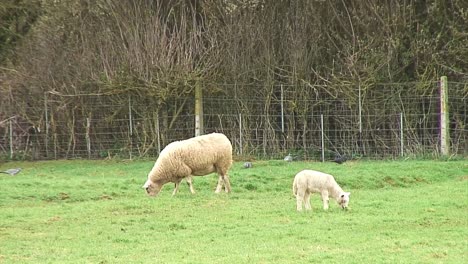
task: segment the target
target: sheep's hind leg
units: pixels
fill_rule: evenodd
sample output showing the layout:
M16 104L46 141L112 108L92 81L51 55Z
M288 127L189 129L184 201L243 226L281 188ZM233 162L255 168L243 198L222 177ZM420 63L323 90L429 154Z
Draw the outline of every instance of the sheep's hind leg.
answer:
M224 175L223 179L225 190L226 193L230 193L231 191L231 187L229 177L226 173L226 175Z
M219 193L221 192L223 180L221 175L219 175L218 179L218 183L216 188L215 193Z
M223 175L220 174L218 180L217 188L216 189L215 193L220 193L222 189L223 185L224 185L226 194L231 192L231 187L229 177L227 174L223 176Z

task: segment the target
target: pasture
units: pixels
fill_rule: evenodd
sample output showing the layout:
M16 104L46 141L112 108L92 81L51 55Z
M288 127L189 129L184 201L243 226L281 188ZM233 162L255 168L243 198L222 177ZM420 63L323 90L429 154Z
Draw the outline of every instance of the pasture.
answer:
M213 175L194 178L195 195L191 195L184 181L176 197L171 197L173 185L167 184L156 198L149 198L141 188L154 161L74 161L12 162L0 164L0 170L22 166L23 171L15 176L0 174L0 263L307 263L318 262L339 263L466 263L468 248L468 166L467 160L447 161L356 161L338 165L333 163L266 161L253 162L253 168L244 169L241 162L236 162L230 172L233 194L214 194L217 178ZM314 169L332 174L344 190L351 192L350 210L342 211L334 200L330 200L330 211L322 211L319 195L312 195L312 212L296 212L291 186L294 175L302 169Z

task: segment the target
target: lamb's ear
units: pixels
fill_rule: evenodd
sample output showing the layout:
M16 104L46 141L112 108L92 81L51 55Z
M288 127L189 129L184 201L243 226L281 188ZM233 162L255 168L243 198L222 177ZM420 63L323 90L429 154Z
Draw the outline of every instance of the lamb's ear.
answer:
M340 194L341 199L342 198L345 198L345 196L349 197L351 193L349 192L344 192Z

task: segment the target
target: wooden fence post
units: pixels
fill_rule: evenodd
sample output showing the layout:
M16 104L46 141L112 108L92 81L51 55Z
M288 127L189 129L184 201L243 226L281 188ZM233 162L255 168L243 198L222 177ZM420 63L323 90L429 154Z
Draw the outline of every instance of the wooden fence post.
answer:
M45 145L46 157L49 157L49 122L48 103L48 99L46 91L44 94L44 106L45 124Z
M161 150L161 137L160 130L159 113L159 106L155 114L155 128L157 136L158 156L160 154Z
M9 135L10 143L9 141L10 149L10 159L13 159L14 154L13 143L13 122L11 118L9 121Z
M323 114L320 115L321 123L321 150L322 148L321 153L321 159L323 163L325 160L325 151L324 146L325 148L324 139L324 121Z
M285 131L284 118L284 94L283 85L281 85L281 103L280 101L281 107L281 130L284 136Z
M400 116L400 156L403 157L404 155L404 129L403 118L403 114L401 111Z
M203 100L202 89L198 81L195 87L195 136L199 136L203 134L204 127L203 126Z
M243 154L243 142L242 125L242 115L243 114L239 113L239 150L241 157Z
M132 104L131 97L129 94L128 99L128 105L129 123L129 135L130 145L129 156L130 160L132 159L133 145L133 125L132 108Z
M87 148L88 155L88 159L91 159L91 152L92 154L91 147L90 129L91 125L91 118L87 117L89 118L86 118L86 132L85 136Z
M442 76L440 80L440 125L441 155L450 155L450 143L449 120L448 97L448 84L446 76Z

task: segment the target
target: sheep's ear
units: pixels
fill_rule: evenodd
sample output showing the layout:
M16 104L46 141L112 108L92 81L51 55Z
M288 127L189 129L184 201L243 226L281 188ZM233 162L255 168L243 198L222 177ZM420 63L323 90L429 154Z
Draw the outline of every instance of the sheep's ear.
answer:
M346 193L348 197L349 196L352 194L349 192Z
M150 182L148 181L146 181L144 185L142 187L143 189L147 189L150 185Z

